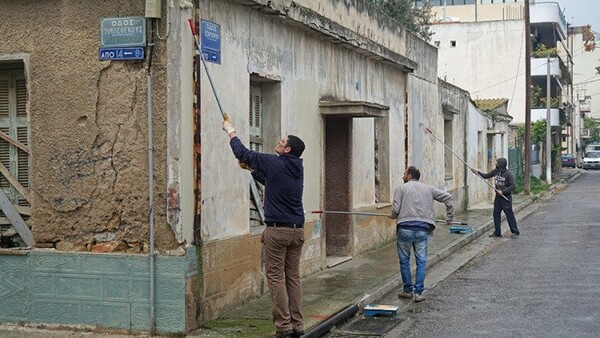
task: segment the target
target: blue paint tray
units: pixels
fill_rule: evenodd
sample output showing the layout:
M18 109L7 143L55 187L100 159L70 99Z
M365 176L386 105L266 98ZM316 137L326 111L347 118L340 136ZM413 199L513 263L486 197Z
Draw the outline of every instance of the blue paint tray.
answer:
M450 226L449 229L450 233L460 233L469 234L474 233L474 229L472 227L464 226Z
M396 315L398 307L396 306L389 305L369 304L364 307L363 311L363 315L366 317L375 317L379 316L392 317Z

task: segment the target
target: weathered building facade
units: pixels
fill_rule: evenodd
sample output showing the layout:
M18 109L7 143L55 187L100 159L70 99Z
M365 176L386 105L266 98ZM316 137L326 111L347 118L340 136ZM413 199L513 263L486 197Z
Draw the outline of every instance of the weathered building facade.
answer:
M144 61L98 61L100 20L107 17L144 17L144 2L135 0L97 4L66 1L0 1L0 91L6 85L7 112L16 116L7 132L20 142L7 141L6 148L20 156L23 165L9 168L21 187L11 178L9 187L27 199L27 213L19 209L33 235L34 247L24 250L1 250L0 267L9 272L1 278L0 321L96 325L101 327L166 332L187 332L250 297L266 292L261 256L261 231L248 173L239 168L221 128L222 117L206 73L196 56L188 19L202 20L218 32L220 62L206 62L220 103L245 144L269 153L279 138L292 133L306 141L304 197L306 242L302 259L303 276L324 269L330 261L343 260L394 240L396 227L388 218L311 213L315 210L363 211L388 213L394 188L402 182L402 175L408 164L423 168L422 181L450 191L462 211L470 205L469 180L465 166L432 135L439 137L457 154L471 157L487 144L465 142L470 121L487 128L486 120L470 103L467 92L437 79L437 50L361 0L277 1L255 0L174 1L165 5L160 19L146 19L149 43ZM47 28L32 34L30 14L39 14Z

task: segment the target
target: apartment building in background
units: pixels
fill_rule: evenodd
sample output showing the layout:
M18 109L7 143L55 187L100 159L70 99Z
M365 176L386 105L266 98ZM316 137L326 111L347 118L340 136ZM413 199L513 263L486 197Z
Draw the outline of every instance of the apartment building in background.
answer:
M509 98L507 113L513 117L512 125L524 125L526 90L525 66L528 61L531 67L531 122L547 118L547 93L550 97L550 121L552 129L552 141L554 145L564 143L574 147L574 137L572 133L574 103L572 97L573 50L567 38L568 25L558 3L530 1L531 58L526 60L525 40L524 1L454 0L452 1L432 1L433 31L432 43L439 49L438 76L459 86L470 92L473 99Z

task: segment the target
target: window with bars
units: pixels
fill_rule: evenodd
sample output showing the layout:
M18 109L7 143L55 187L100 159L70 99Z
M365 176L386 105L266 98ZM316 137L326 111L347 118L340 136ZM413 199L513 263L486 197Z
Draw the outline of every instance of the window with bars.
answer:
M29 208L29 203L20 191L27 192L29 188L30 176L30 158L29 154L30 134L30 128L27 116L27 90L23 64L0 64L0 160L1 166L0 185L13 204Z

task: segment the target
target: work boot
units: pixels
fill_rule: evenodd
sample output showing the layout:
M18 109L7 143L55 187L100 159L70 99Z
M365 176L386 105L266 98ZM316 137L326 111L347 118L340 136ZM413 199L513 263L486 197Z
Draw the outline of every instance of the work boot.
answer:
M298 331L294 330L291 336L291 337L295 338L299 338L303 336L306 333L303 331Z
M499 235L495 233L493 233L488 236L491 238L499 238L503 236L501 235Z
M425 300L426 299L424 295L425 294L415 294L414 297L415 302L421 302Z
M402 291L398 293L398 298L412 299L413 297L413 292L406 292L402 290Z
M515 239L519 237L519 234L512 234L510 237L513 239Z

